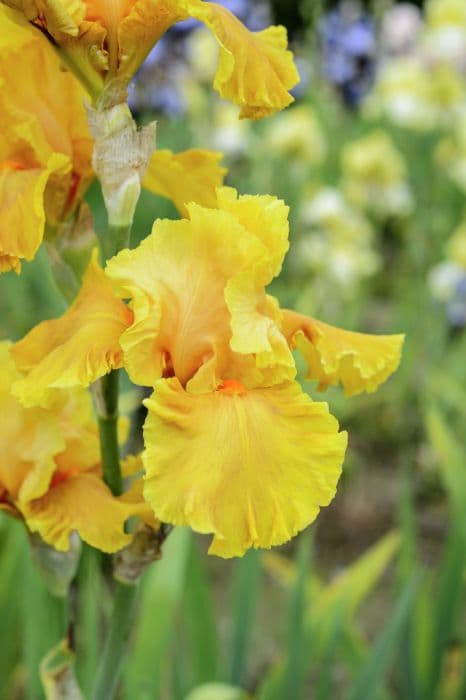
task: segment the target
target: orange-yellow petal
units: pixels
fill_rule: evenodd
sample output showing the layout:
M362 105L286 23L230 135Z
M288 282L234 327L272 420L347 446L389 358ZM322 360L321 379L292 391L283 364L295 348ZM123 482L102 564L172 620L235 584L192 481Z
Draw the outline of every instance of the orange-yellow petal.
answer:
M213 2L205 2L201 0L183 0L183 4L190 16L202 21L214 34L220 46L219 64L213 85L222 97L228 99L241 106L240 117L257 119L271 114L288 106L293 100L289 92L299 81L299 76L293 61L292 53L287 50L287 34L285 28L280 26L272 26L260 32L251 32L225 8Z
M2 428L0 432L0 491L5 491L10 502L24 502L42 496L47 490L56 467L55 457L66 449L66 439L62 425L56 413L39 408L25 409L11 391L12 385L20 376L15 367L10 356L11 342L5 341L0 343L0 413L2 417Z
M116 297L108 280L97 262L95 251L83 280L81 291L73 304L61 318L43 322L33 329L20 341L13 346L12 353L17 368L27 375L15 384L15 393L26 406L45 402L50 389L77 386L86 386L112 370L122 366L122 354L119 343L120 336L132 321L132 314L122 301Z
M175 22L186 19L188 16L182 0L136 0L120 23L118 29L119 57L119 66L118 71L119 77L123 80L129 81L154 45L160 38Z
M189 394L175 378L158 382L152 397L145 402L149 412L144 431L146 450L143 456L146 472L144 494L160 520L177 525L188 525L198 532L215 534L209 551L222 557L240 556L250 547L270 547L287 541L316 518L320 508L332 500L340 473L347 440L346 433L338 433L338 422L330 415L326 403L314 403L293 381L268 389L247 390L237 381L225 382L221 390L205 394Z
M401 351L404 339L404 335L372 335L346 331L291 311L285 310L283 314L283 330L292 347L297 347L303 355L308 365L308 378L319 382L319 389L325 389L331 385L341 384L348 396L364 392L374 392L397 368L401 358Z
M38 532L44 541L61 551L66 551L69 547L69 539L72 532L77 531L82 539L90 545L105 552L116 552L131 541L131 535L124 533L124 522L135 513L133 504L124 502L113 496L108 488L98 476L86 472L65 479L54 486L43 496L22 506L21 510L28 526L31 531Z
M156 221L152 232L136 250L124 250L108 263L106 273L116 284L122 297L130 298L135 321L121 338L126 368L135 383L153 385L162 375L175 374L184 386L203 365L214 357L213 377L224 376L229 360L233 316L239 315L244 321L249 313L261 327L243 352L274 353L275 343L272 321L269 317L262 319L267 303L263 285L272 279L287 231L277 225L264 232L258 223L270 223L273 213L282 221L284 205L272 197L238 197L234 190L223 188L218 191L218 205L216 209L208 209L192 203L187 206L190 219L179 221ZM279 352L286 352L289 363L291 356L285 342Z
M169 150L154 151L143 184L149 190L155 193L171 199L182 216L186 217L188 213L186 207L187 203L194 202L202 206L213 208L217 206L216 188L222 185L227 170L218 164L224 155L216 152L199 149L192 149L176 154Z
M288 238L289 232L288 217L289 209L283 201L271 196L254 196L246 195L239 197L232 188L224 188L218 191L218 207L230 213L250 232L261 242L264 247L261 254L250 260L250 264L229 280L225 290L225 297L231 316L232 337L230 345L235 352L243 354L256 354L256 364L260 369L282 365L286 373L281 380L294 377L294 362L285 339L279 329L281 318L278 305L272 297L266 295L265 288L280 271L285 256L289 246Z
M38 249L43 237L45 221L45 214L44 193L51 174L55 171L71 167L66 157L55 154L46 167L42 168L23 169L20 165L9 162L0 163L0 257L2 261L0 270L14 269L18 271L20 259L32 260Z

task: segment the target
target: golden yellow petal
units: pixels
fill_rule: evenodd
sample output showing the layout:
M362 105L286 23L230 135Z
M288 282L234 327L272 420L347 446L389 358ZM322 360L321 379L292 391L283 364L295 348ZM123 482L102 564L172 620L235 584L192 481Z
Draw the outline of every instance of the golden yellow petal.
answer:
M222 188L218 193L218 207L230 213L252 234L262 243L263 247L261 254L250 260L250 264L229 280L225 292L226 302L231 315L232 338L230 345L235 352L245 354L256 354L256 367L263 368L273 367L280 365L284 367L285 373L280 380L294 378L294 361L285 339L279 329L281 318L278 304L273 298L266 295L265 288L280 271L284 257L289 247L288 238L289 231L288 218L289 209L283 201L271 196L254 196L246 195L238 197L233 188Z
M0 492L3 488L12 500L26 501L44 494L48 488L53 473L56 467L54 457L65 449L66 443L60 426L54 414L41 408L25 409L11 393L12 385L20 376L13 364L10 355L11 343L5 341L0 343L0 412L2 419L0 434Z
M294 369L291 353L269 313L269 304L263 287L271 280L277 267L277 249L281 253L288 229L281 227L284 206L272 197L238 198L234 189L218 189L218 209L208 209L192 203L187 205L190 221L156 221L151 235L145 239L137 249L123 251L108 263L106 272L118 287L120 295L130 299L135 321L121 338L126 367L135 384L152 385L162 376L174 373L184 386L202 366L214 357L211 375L219 380L227 371L231 350L257 354L257 364L266 367L283 362ZM254 336L247 338L241 323L245 324ZM262 225L269 225L268 233L262 231ZM273 213L279 223L273 224Z
M294 100L289 92L299 81L299 76L293 61L292 53L287 50L287 35L284 27L274 26L259 32L251 32L225 8L215 3L198 0L184 0L183 3L189 14L202 22L213 32L220 46L219 64L213 85L222 97L230 100L241 106L240 117L258 119L283 109Z
M347 440L346 433L338 433L338 422L330 415L326 403L315 403L292 381L270 389L245 390L238 381L225 382L221 391L198 395L187 393L176 379L158 381L152 397L145 402L149 412L144 431L146 450L143 456L146 471L144 495L162 521L178 525L188 525L198 532L215 534L209 552L225 557L240 556L250 547L270 547L287 541L316 518L320 508L332 500L340 473Z
M136 0L125 18L120 22L118 30L119 58L118 76L123 80L129 81L154 45L167 30L176 22L185 19L189 16L180 0Z
M50 34L62 33L76 35L78 31L78 24L84 13L84 3L79 0L3 0L6 4L22 13L28 20L33 21L39 18L43 18Z
M133 504L123 502L113 496L108 488L97 475L83 473L64 480L51 488L45 495L22 506L21 510L31 532L38 532L44 541L61 551L66 551L69 547L69 539L72 532L77 531L83 541L96 548L109 553L119 550L131 541L131 535L124 533L124 522L135 513Z
M144 524L153 529L158 529L160 522L156 517L150 504L144 499L143 492L143 480L141 477L134 480L124 494L119 498L120 502L130 505L132 509L132 515L138 517Z
M325 389L331 385L341 384L348 396L364 392L373 392L397 369L401 358L401 351L404 339L404 335L372 335L346 331L329 325L317 320L286 310L283 314L283 330L291 346L299 348L308 365L308 378L319 382L319 389Z
M2 167L0 163L0 255L3 261L0 270L17 269L20 259L32 260L36 253L42 241L45 222L44 199L44 192L51 172L46 169L18 170Z
M227 170L218 164L223 157L221 153L199 149L191 149L177 154L169 150L163 150L155 151L151 159L143 184L149 191L171 199L183 217L188 215L186 204L190 202L194 202L204 207L213 208L217 207L217 199L216 188L222 185Z
M0 143L0 169L4 163L12 165L17 172L31 172L30 178L38 171L49 172L46 189L41 194L41 219L45 215L51 224L65 219L75 206L78 198L92 178L92 141L89 133L84 106L85 93L71 74L61 69L59 59L42 35L31 27L20 27L26 38L17 39L14 32L0 44L0 112L2 116L2 139ZM9 215L15 216L14 205ZM0 14L0 28L4 25ZM1 193L0 202L5 198ZM19 64L22 70L16 69Z
M122 366L122 355L119 343L120 336L132 321L132 313L115 295L109 282L98 263L95 251L83 280L83 286L73 305L60 318L43 322L33 329L20 341L13 346L12 353L17 368L28 376L15 383L15 393L26 406L46 402L50 389L89 385L97 379L114 369Z

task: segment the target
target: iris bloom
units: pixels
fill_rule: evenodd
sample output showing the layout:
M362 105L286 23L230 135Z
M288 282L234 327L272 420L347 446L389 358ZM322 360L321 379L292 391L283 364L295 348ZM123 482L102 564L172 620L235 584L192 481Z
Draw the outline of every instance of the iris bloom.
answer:
M26 22L18 20L8 8L0 5L0 111L2 115L2 137L0 145L0 271L19 270L21 259L32 260L42 240L46 223L52 228L71 214L92 176L92 142L89 134L83 105L84 91L70 74L60 70L59 61L42 36L32 31Z
M60 550L68 550L70 533L76 530L84 541L105 552L114 552L129 543L132 537L124 532L125 521L132 515L145 515L145 506L134 498L138 485L129 493L119 498L114 498L101 477L99 442L97 426L93 415L88 392L79 388L52 392L46 407L25 408L11 392L12 385L20 377L9 355L10 344L3 341L0 345L0 403L3 426L0 436L0 508L24 519L31 532L38 532L44 541Z
M115 290L113 299L107 285L97 312L90 297L94 287L86 280L75 306L60 319L40 324L12 349L18 366L29 373L14 388L22 400L46 400L51 386L86 384L86 370L97 357L94 367L104 371L105 359L121 351L123 364L134 382L155 387L153 396L145 402L149 412L144 431L146 449L143 458L146 472L144 494L161 520L215 535L209 552L225 557L240 555L250 547L269 547L286 541L309 524L334 496L347 441L325 403L314 402L295 381L296 371L292 350L298 348L307 360L309 376L322 388L340 383L348 394L374 390L397 368L403 336L371 336L347 332L280 308L276 299L266 294L265 288L279 272L288 246L288 210L284 203L271 196L240 196L231 188L218 188L215 208L186 203L187 218L179 221L157 220L150 235L134 250L123 250L98 274ZM129 300L130 311L121 325L123 301ZM97 334L97 322L105 320Z
M191 17L205 24L216 37L220 48L218 67L213 86L223 97L241 105L241 117L261 118L292 103L288 90L295 86L299 79L290 51L286 51L287 43L286 30L282 27L270 27L263 31L252 33L226 9L218 4L201 0L3 0L10 6L22 12L28 20L45 32L60 49L67 63L83 81L90 93L97 99L106 88L104 102L111 105L124 100L127 84L152 47L173 24Z

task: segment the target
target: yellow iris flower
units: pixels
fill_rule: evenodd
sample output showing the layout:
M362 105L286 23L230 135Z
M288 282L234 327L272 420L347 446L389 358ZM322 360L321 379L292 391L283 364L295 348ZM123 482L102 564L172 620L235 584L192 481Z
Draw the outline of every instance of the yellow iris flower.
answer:
M291 349L299 347L308 363L309 375L322 388L340 382L348 394L374 390L395 370L399 362L403 336L370 336L344 331L280 308L276 300L266 294L265 288L279 272L288 246L288 207L271 196L238 196L234 189L217 188L215 208L185 203L188 218L178 221L156 221L151 234L135 250L123 250L101 271L93 264L105 293L98 293L89 272L75 305L59 319L42 323L13 348L13 355L26 375L13 388L23 401L47 401L51 387L85 385L97 374L84 372L92 355L101 359L92 367L99 373L108 372L103 358L120 355L133 382L154 387L154 394L145 402L149 412L145 427L145 496L159 519L178 525L188 524L197 531L214 535L210 551L221 556L239 556L250 547L269 547L286 541L312 521L332 499L341 470L347 439L325 404L312 401L295 381L296 370ZM129 300L129 309L125 316L123 300Z
M42 240L46 222L52 227L65 220L72 212L92 177L92 142L88 131L83 101L85 94L72 75L60 70L59 60L50 49L45 39L31 29L25 21L18 20L8 8L0 5L0 111L2 115L2 137L0 145L0 272L12 269L19 271L22 259L32 260Z
M114 498L101 477L99 439L88 392L79 388L51 393L46 407L25 408L11 392L12 386L20 377L9 355L10 344L3 341L0 345L0 404L3 424L0 436L0 508L24 519L30 531L39 533L45 542L60 550L68 550L70 533L76 530L84 541L105 552L117 551L131 541L131 536L124 532L125 520L134 515L145 516L146 506L134 498L135 489L120 498Z
M241 105L241 117L259 118L284 108L293 101L288 91L298 83L299 77L291 54L287 49L286 29L275 25L259 32L250 32L225 8L215 3L201 0L3 0L7 5L22 12L27 19L44 31L61 50L69 65L83 81L90 93L96 100L105 92L104 102L109 106L123 100L126 93L127 84L152 47L173 24L191 17L205 24L215 36L220 48L218 67L213 86L223 97Z

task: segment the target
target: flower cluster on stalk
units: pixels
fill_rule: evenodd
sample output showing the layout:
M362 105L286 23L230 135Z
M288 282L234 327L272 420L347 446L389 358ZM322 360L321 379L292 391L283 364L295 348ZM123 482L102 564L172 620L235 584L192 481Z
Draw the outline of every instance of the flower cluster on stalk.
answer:
M124 521L134 516L156 528L159 521L214 535L209 552L225 557L242 555L249 547L268 547L285 542L308 525L334 496L348 440L325 403L314 401L298 384L294 350L303 356L309 377L322 389L340 384L348 395L376 390L398 366L403 337L373 336L342 330L282 307L266 288L279 273L288 247L288 207L278 198L266 195L242 195L226 185L219 154L195 149L185 152L155 151L146 169L137 152L127 154L132 170L124 173L125 152L115 154L116 173L105 160L107 143L142 146L143 138L133 125L119 132L128 111L118 109L126 94L128 82L156 41L175 23L192 17L206 24L220 45L214 88L241 108L240 117L261 118L285 107L293 101L289 92L298 79L282 26L250 33L226 8L199 0L74 0L7 0L14 9L1 8L1 77L6 82L15 51L19 51L24 83L8 91L6 143L0 185L0 257L3 269L19 269L21 259L32 259L45 232L52 250L60 230L55 224L73 218L95 170L101 177L107 208L129 208L140 185L171 199L181 213L181 220L155 220L151 233L134 249L124 247L102 267L97 249L92 252L75 301L61 317L40 323L15 344L1 346L4 357L0 399L8 415L8 429L2 434L1 507L24 518L29 528L57 548L66 549L71 531L102 551L118 551L128 540ZM143 480L133 474L123 495L113 495L104 483L95 424L83 389L123 367L134 384L152 388L144 427ZM86 92L95 109L89 110L91 131L97 137L93 159L82 100ZM45 65L51 76L45 82L35 75ZM138 460L129 460L124 475L138 467ZM82 80L62 71L60 61Z

